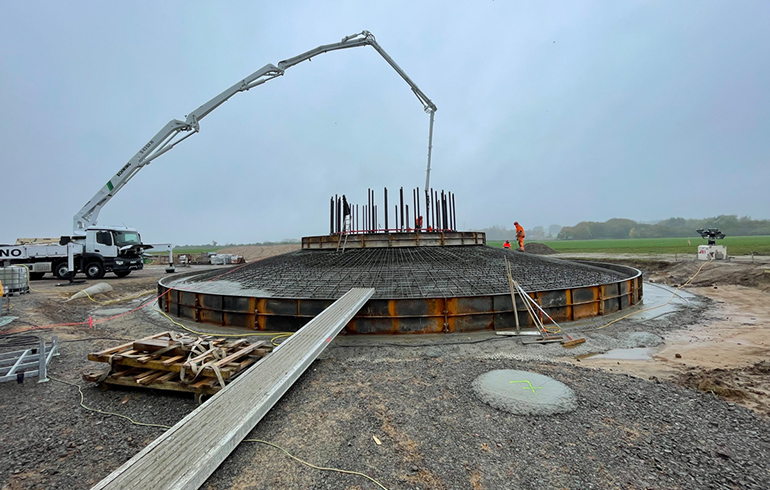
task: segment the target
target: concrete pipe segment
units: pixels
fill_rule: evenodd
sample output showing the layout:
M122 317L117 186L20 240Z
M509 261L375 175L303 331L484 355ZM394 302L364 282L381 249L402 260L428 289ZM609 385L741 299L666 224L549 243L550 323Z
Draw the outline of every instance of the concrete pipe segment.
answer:
M449 236L417 239L416 244L404 245L420 233L390 233L361 247L342 251L332 247L320 249L308 248L245 265L167 277L159 281L160 305L169 314L203 323L270 331L296 331L353 287L375 288L375 294L345 328L347 333L378 334L465 332L515 327L517 314L520 327L534 326L521 296L517 296L514 310L504 260L509 259L513 278L558 323L621 311L642 300L642 274L637 269L610 264L580 263L479 245L479 233L474 240L454 240ZM302 243L317 243L321 241L305 238Z

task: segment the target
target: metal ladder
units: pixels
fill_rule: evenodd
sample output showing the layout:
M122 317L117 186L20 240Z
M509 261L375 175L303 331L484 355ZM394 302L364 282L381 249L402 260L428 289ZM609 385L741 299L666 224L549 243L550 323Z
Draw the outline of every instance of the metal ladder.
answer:
M53 336L50 346L46 346L44 339L41 337L39 340L39 347L4 353L0 354L0 382L15 381L22 383L26 377L38 377L38 383L48 382L47 369L53 356L59 356L57 336Z
M337 251L341 250L344 254L345 247L347 242L348 235L350 231L351 227L351 215L349 214L344 216L343 223L343 227L342 234L339 238L337 242Z

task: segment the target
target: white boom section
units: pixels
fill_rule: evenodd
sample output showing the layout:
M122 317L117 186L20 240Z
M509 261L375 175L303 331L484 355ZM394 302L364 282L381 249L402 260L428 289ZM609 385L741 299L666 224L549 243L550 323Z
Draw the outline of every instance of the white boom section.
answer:
M102 207L143 167L171 149L185 139L200 130L199 121L237 93L246 91L284 74L285 70L297 64L329 51L369 45L373 47L397 72L407 83L423 105L425 112L430 114L430 128L428 150L428 164L426 176L426 193L429 188L429 179L431 159L434 115L437 109L430 100L380 46L369 31L362 32L343 38L340 42L321 46L289 59L279 62L277 67L271 64L266 65L191 112L184 121L173 119L133 156L83 207L73 218L73 235L81 235L85 229L96 224ZM182 132L190 132L183 137L175 139Z

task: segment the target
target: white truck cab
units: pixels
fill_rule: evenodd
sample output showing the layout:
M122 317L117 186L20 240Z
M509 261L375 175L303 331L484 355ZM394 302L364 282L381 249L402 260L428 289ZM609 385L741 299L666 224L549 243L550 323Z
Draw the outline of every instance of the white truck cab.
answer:
M106 272L112 272L119 277L125 277L133 270L139 270L143 268L142 253L149 246L142 244L140 235L136 230L124 227L95 227L86 229L86 234L84 242L84 250L81 256L81 262L79 270L85 273L88 278L95 279L103 277Z

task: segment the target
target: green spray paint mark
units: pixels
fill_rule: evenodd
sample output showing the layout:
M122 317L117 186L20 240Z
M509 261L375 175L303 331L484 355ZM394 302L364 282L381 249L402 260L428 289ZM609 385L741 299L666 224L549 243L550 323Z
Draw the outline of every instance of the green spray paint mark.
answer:
M114 187L112 183L110 182L112 181L108 181L107 186L109 191L112 191Z
M511 381L508 383L527 383L528 386L523 387L523 389L530 389L534 394L535 392L536 394L535 389L542 389L542 387L535 387L531 385L530 381L526 380L521 380L519 381Z

